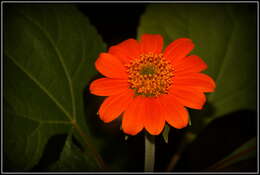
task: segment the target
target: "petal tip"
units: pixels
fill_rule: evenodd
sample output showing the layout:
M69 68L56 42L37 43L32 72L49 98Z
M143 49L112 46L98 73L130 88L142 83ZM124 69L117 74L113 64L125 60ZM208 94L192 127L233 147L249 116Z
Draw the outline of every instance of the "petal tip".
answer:
M141 36L141 40L139 41L140 45L141 52L144 53L150 53L148 52L155 53L161 53L163 45L163 37L159 34L144 34Z
M109 123L113 121L114 119L115 121L115 118L111 118L106 116L103 114L99 114L100 119L105 123Z
M168 45L165 50L164 53L165 58L166 58L173 61L171 62L175 63L174 64L178 62L192 51L195 45L191 39L187 38L179 38Z
M123 126L122 129L125 134L127 134L133 136L137 135L140 131L141 132L142 131L130 130L126 130Z
M154 135L160 135L158 134L162 133L163 129L165 125L165 123L162 125L164 126L159 128L158 126L157 128L145 127L146 130L149 134Z

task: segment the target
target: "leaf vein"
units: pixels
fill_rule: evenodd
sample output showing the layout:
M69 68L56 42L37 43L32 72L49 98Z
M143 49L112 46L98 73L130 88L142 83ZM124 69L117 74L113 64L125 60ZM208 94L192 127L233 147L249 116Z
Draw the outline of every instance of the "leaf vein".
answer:
M224 74L224 66L225 66L227 61L229 57L227 59L227 54L230 49L230 43L233 37L234 31L234 27L231 31L231 33L227 43L227 46L226 51L224 55L223 60L221 63L220 68L219 66L219 70L217 74L215 82L216 82L217 85L218 83L221 79ZM212 100L216 93L212 93L209 95L209 99Z
M21 66L13 57L6 52L6 56L23 72L40 88L51 100L55 103L68 118L70 120L71 120L71 116L70 115L64 108L56 99L51 93L49 93L47 89L34 77Z
M37 22L32 18L28 16L22 12L20 10L20 12L25 18L26 19L39 28L47 38L53 47L63 68L69 85L71 98L72 99L72 103L73 115L71 119L73 119L76 115L76 109L74 93L73 88L72 81L67 68L66 66L63 58L58 47L56 46L54 41L52 39L48 32ZM57 20L55 17L57 24L58 24Z
M25 118L29 120L31 120L35 122L37 122L43 124L71 124L71 123L70 121L62 120L52 120L46 121L42 120L38 120L31 118L28 117L24 115L20 114L16 114L12 112L8 111L10 112L7 112L18 117Z

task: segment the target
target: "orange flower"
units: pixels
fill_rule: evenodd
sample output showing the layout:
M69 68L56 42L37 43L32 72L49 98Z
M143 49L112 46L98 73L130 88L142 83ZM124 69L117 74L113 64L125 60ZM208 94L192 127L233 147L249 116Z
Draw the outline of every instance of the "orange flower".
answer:
M90 93L101 96L108 96L101 105L98 112L102 120L107 123L115 119L122 114L122 128L125 133L132 135L137 135L144 127L151 135L157 135L161 133L164 127L166 121L172 126L179 129L187 126L189 122L189 116L187 111L184 106L196 109L201 109L206 102L206 98L203 92L213 92L215 88L215 83L209 76L199 73L207 68L206 63L199 57L195 55L186 56L195 47L191 40L187 38L180 38L173 42L162 52L163 43L163 39L159 34L143 34L140 42L133 39L129 39L117 45L111 47L107 53L101 53L95 64L97 70L106 77L98 79L92 82L90 86Z

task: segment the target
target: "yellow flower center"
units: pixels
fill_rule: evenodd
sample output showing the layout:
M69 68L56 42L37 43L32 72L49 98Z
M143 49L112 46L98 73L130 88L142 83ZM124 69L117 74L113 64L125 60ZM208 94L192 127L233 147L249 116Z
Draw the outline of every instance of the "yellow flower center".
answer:
M150 53L148 54L142 54L139 59L135 59L131 60L129 64L125 65L127 67L129 87L134 90L136 95L142 95L148 97L155 97L159 96L163 94L167 94L169 89L170 88L172 84L173 70L172 66L163 56L163 54L154 54Z

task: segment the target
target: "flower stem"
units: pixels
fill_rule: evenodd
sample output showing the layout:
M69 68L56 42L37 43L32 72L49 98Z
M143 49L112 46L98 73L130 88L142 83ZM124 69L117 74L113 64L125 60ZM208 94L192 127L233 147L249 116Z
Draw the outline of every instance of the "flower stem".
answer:
M147 172L153 172L154 170L155 154L155 136L150 135L149 133L145 132L145 164L144 171Z

